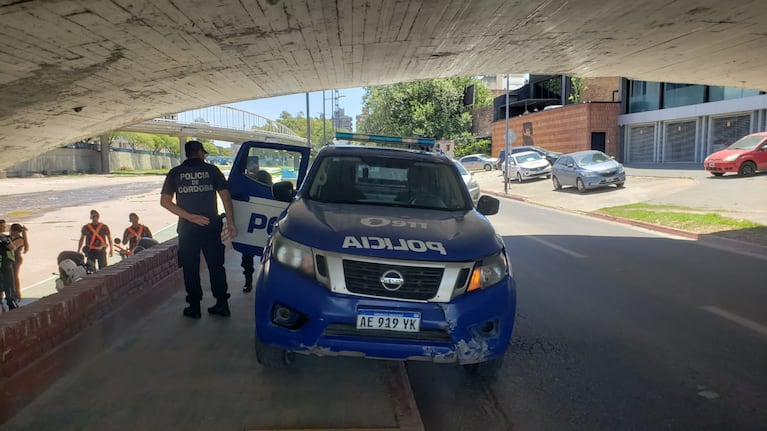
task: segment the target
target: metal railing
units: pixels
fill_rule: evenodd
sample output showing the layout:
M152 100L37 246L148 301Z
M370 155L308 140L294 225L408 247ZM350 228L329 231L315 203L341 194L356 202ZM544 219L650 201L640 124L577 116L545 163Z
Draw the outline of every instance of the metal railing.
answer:
M238 141L257 139L264 139L306 144L306 139L298 135L290 129L274 120L243 110L227 106L212 106L168 115L121 128L123 130L151 133L167 134L182 137L195 137L199 138Z
M187 124L197 124L214 127L238 130L251 132L255 130L260 131L265 131L293 137L298 136L296 133L287 127L271 119L243 110L227 106L212 106L183 112L175 115L176 119L171 121ZM160 118L159 120L166 120L166 118Z

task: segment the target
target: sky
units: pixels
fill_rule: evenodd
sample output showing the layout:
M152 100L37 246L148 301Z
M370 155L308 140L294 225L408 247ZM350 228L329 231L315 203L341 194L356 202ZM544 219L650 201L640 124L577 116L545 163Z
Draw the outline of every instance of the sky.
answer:
M286 111L295 117L300 113L306 113L306 92L290 95L227 104L227 105L248 111L274 120L278 119L282 111ZM344 110L344 113L352 118L353 126L356 131L356 118L361 112L364 90L361 86L356 88L338 90L338 107ZM309 93L309 117L321 118L323 110L323 92ZM332 110L332 91L325 91L325 110L326 118L330 119Z

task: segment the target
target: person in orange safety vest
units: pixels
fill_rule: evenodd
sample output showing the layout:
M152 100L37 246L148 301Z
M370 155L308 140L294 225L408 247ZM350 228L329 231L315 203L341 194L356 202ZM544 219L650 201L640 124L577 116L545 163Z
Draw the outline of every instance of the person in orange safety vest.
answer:
M146 226L139 223L139 216L135 213L129 213L129 220L132 225L125 229L122 240L122 242L127 249L128 253L132 255L135 251L141 238L147 237L148 238L152 238L152 231Z
M106 250L109 249L109 257L113 256L113 247L109 227L99 221L100 214L95 210L90 210L91 223L84 225L81 230L81 236L79 240L78 247L85 255L87 259L87 263L95 270L104 268L107 264ZM98 268L95 267L98 263Z

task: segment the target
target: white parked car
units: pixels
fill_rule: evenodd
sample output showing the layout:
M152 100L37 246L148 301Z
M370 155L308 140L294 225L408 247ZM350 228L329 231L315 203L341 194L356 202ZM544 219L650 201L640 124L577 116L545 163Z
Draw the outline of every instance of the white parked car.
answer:
M475 154L462 157L459 161L467 170L472 171L481 170L490 171L496 167L498 162L497 158L488 156L483 154Z
M527 179L544 176L549 179L552 169L551 164L543 157L539 153L531 151L512 154L507 158L508 176L509 181L516 179L520 183Z
M461 163L456 160L453 160L454 163L461 175L466 185L473 203L476 207L480 196L480 187L472 173L467 170Z

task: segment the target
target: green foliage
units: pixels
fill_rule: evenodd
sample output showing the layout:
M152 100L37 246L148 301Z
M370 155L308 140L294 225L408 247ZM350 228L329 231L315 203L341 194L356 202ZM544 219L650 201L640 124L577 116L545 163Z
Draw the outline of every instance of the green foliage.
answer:
M464 136L455 139L455 143L454 154L456 158L459 158L468 155L481 153L482 154L491 154L491 140L487 139L476 139L471 136Z
M571 93L568 97L568 100L574 103L580 103L582 100L582 94L588 87L585 85L584 78L580 77L571 77L571 81L572 85L571 89Z
M468 107L463 106L463 92L469 85L475 84L475 107L482 107L491 103L490 93L486 86L477 79L461 77L455 78L424 80L373 87L366 87L363 99L363 112L367 112L367 117L357 128L359 132L395 136L408 136L431 137L438 139L451 139L467 133L471 130L471 116Z
M311 132L311 142L313 146L318 147L324 146L328 142L332 142L332 124L330 120L325 119L325 128L326 140L323 140L323 120L320 118L310 118ZM299 112L295 117L286 111L282 111L277 122L287 127L300 136L306 138L307 134L307 126L306 117L303 112Z

